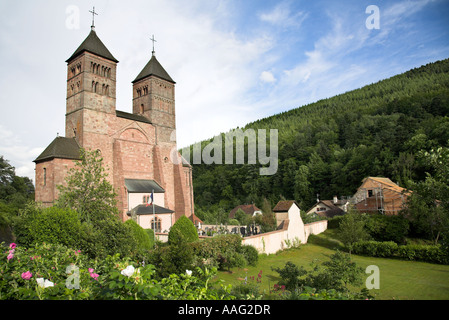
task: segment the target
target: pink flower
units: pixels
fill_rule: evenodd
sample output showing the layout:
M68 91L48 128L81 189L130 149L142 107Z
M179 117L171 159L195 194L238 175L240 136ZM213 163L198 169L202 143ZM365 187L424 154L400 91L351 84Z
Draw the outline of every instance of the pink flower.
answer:
M94 269L90 268L88 269L89 273L93 273Z
M99 274L94 273L90 273L90 275L94 280L98 281Z
M8 261L14 257L15 256L11 253L9 253L9 256L8 254L7 259Z
M8 246L12 249L15 249L16 248L16 244L14 243L12 243Z
M32 273L29 271L25 272L21 274L22 279L26 280L30 280L31 276L32 278Z

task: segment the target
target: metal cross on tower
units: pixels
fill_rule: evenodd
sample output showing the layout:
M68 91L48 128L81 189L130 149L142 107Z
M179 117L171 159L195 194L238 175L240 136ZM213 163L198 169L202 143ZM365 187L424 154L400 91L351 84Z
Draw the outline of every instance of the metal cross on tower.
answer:
M99 14L95 12L95 8L94 6L92 11L89 10L90 13L92 13L92 23L91 28L93 29L95 28L94 21L94 16Z
M154 47L154 43L157 42L154 38L154 35L151 36L153 37L149 39L153 42L152 56L153 55L154 55L155 52Z

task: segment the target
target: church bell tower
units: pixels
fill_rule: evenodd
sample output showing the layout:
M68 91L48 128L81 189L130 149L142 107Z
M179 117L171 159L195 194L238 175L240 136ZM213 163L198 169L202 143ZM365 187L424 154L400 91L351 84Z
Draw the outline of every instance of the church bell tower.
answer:
M89 130L88 113L99 112L106 114L115 114L116 110L116 70L118 61L109 51L97 35L94 26L94 21L92 21L91 31L87 37L67 61L67 89L66 112L66 129L65 136L69 138L75 137L80 146L83 146L84 136L84 131Z
M152 57L133 82L133 113L145 116L156 128L157 132L157 139L156 143L167 143L172 142L176 143L173 133L176 128L175 117L175 82L165 70L156 58L153 46Z

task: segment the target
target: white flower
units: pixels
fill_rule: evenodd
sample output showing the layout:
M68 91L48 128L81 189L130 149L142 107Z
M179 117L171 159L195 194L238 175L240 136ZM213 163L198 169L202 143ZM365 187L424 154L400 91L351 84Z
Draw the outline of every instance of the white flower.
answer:
M186 270L186 274L187 276L191 276L192 275L192 271L190 270Z
M121 274L126 276L128 277L132 276L135 270L135 268L131 265L127 266L126 268L121 271Z
M52 287L54 286L54 283L46 279L44 281L44 278L37 278L36 280L39 286L39 287L43 288Z

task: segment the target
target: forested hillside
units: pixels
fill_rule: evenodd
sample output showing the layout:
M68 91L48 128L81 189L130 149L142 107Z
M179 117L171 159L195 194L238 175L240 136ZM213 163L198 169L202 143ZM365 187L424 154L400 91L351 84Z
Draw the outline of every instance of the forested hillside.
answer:
M330 199L334 196L352 196L364 177L371 176L387 177L404 187L408 187L412 181L421 181L430 169L420 157L420 152L439 146L448 146L449 136L449 59L429 64L371 85L250 123L244 129L279 129L279 167L276 174L269 176L259 175L259 165L219 165L193 164L194 193L196 213L201 218L211 214L223 214L239 204L254 203L261 208L266 198L273 207L281 198L297 200L303 210L307 210L316 200L317 193L321 199ZM203 148L210 141L202 141Z

